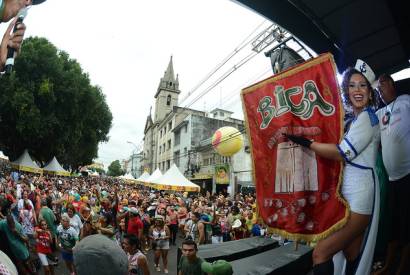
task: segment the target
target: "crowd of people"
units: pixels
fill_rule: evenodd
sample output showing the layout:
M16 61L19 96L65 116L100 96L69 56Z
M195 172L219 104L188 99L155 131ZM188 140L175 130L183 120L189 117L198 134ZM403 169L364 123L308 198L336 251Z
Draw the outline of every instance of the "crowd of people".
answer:
M76 250L81 242L91 235L99 235L114 243L126 253L128 258L128 273L133 274L149 274L148 264L154 264L156 270L168 274L168 252L171 247L176 245L177 238L198 245L230 241L264 234L265 229L261 221L256 218L255 211L256 206L254 194L243 195L238 193L234 199L222 194L178 193L153 190L141 185L127 183L121 180L109 177L80 177L74 178L39 175L10 170L7 165L3 165L0 187L0 223L1 249L12 259L20 274L36 274L40 264L44 270L44 274L54 274L54 266L58 264L59 253L70 274L91 274L83 271L88 266L81 267L76 264ZM146 255L151 248L154 252L154 263L148 263Z
M168 273L168 250L176 244L177 237L184 239L181 249L183 254L178 266L181 275L202 274L214 267L221 266L232 273L232 269L226 261L211 266L195 255L199 245L222 242L263 235L266 229L261 221L256 216L256 203L254 194L237 194L233 199L224 194L177 193L151 190L143 185L131 184L109 177L81 177L75 178L46 176L12 171L7 163L2 163L0 185L0 248L12 259L20 274L35 274L41 265L45 274L54 274L54 265L58 264L58 252L71 274L90 274L90 266L78 259L91 246L96 247L109 241L104 247L115 246L126 258L121 265L116 258L111 260L118 265L108 263L106 270L112 271L115 265L124 268L124 274L149 274L148 266L152 264L157 272ZM348 222L344 227L316 244L313 253L313 274L329 274L335 271L333 256L341 250L347 260L345 274L369 273L373 258L374 242L368 247L373 228L377 228L378 212L374 210L378 202L379 191L375 179L377 152L381 143L383 159L389 180L387 187L387 204L382 205L392 218L385 262L376 274L385 274L395 266L396 252L400 250L400 259L396 266L397 274L405 274L409 267L409 206L408 202L409 186L410 149L407 137L410 124L405 122L410 110L410 95L397 96L393 82L389 75L382 75L379 79L379 92L386 106L375 112L373 103L375 95L366 76L357 70L350 70L345 76L342 86L347 100L353 110L353 118L340 144L324 144L311 141L299 136L287 135L290 140L315 151L317 155L345 162L342 194L349 204L351 212ZM150 264L146 255L151 248L154 252L154 261ZM2 260L0 270L7 261Z
M147 250L154 250L154 263L156 271L168 273L168 252L179 236L184 239L182 246L183 256L179 263L179 274L232 274L232 267L225 261L207 263L196 256L198 245L223 242L264 234L265 229L255 214L256 203L253 195L238 195L232 200L224 194L195 195L159 192L135 185L130 186L114 178L64 178L33 175L10 170L7 164L1 163L0 194L0 274L36 274L41 265L45 274L54 274L54 266L58 264L58 252L71 274L149 274ZM394 80L388 75L382 74L378 80L378 91L385 106L377 110L376 98L366 64L361 64L359 69L345 72L342 87L345 104L353 119L347 124L345 136L339 145L315 142L299 136L287 135L288 139L314 151L319 156L344 163L344 176L341 193L348 203L351 213L345 226L317 243L313 252L313 274L333 274L335 267L333 257L341 251L346 259L345 274L368 274L373 257L374 242L369 241L377 232L379 193L377 181L375 177L377 154L380 144L384 163L388 176L387 204L383 206L391 219L385 263L376 274L390 274L397 261L396 274L410 274L410 206L408 198L410 191L410 143L408 137L410 133L410 95L397 95ZM19 52L26 27L15 19L9 25L1 42L0 53L0 72L5 69L8 47ZM44 0L10 1L0 1L0 23L9 21L23 8L46 1ZM98 265L89 265L93 261L99 261ZM400 260L395 259L399 250Z

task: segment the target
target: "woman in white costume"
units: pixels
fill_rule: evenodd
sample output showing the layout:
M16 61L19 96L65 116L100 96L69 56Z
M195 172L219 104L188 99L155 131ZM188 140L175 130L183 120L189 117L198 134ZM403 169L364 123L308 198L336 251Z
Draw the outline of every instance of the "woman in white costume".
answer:
M343 274L343 268L346 274L358 274L362 275L370 273L377 229L379 207L378 198L378 187L374 171L379 143L379 129L377 116L371 106L374 99L373 90L368 79L360 71L353 69L348 69L344 74L342 86L345 102L353 110L354 118L340 144L328 144L311 141L303 137L290 135L286 136L291 140L314 151L317 155L334 160L345 161L342 189L342 196L347 200L351 211L347 222L344 227L319 242L313 250L313 270L315 275L326 274ZM333 256L339 253L347 260L344 267L344 259L333 262Z

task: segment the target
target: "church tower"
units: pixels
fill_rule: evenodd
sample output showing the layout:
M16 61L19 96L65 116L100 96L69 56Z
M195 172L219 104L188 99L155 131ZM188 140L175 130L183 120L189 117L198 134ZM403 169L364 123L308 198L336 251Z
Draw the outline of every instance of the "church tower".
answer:
M163 76L160 81L157 91L155 95L156 102L155 103L155 110L154 123L159 122L173 109L173 107L178 105L178 97L180 93L179 87L179 83L178 74L175 79L172 56L171 57L168 66Z

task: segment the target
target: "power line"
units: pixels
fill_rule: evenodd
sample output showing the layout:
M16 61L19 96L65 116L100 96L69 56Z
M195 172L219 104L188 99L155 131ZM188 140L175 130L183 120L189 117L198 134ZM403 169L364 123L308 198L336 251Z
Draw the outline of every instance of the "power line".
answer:
M191 106L209 92L224 80L239 68L241 67L258 54L256 53L251 53L244 58L238 63L235 65L228 71L223 75L215 82L207 88L194 99L188 104L185 106L183 107L187 108Z
M220 104L216 104L211 108L208 110L212 110L218 107L222 108L222 106L231 106L229 105L224 105L228 102L236 98L232 96L237 93L237 90L239 90L244 87L246 87L252 83L254 83L256 82L267 73L272 70L270 66L269 68L263 71L262 73L260 72L254 75L250 78L244 83L240 85L239 85L225 96L222 101L224 103Z
M259 53L252 52L245 57L241 59L238 63L233 66L221 76L212 84L209 86L186 105L181 107L181 109L177 110L174 115L178 115L178 113L182 113L184 110L184 108L188 108L208 93L229 76L238 69L255 57ZM239 46L235 48L233 52L231 53L214 68L211 72L207 74L205 78L200 81L194 88L194 89L189 92L187 96L180 101L180 103L184 102L188 97L208 80L224 65L234 56L247 45L256 39L260 34L257 35L245 43L246 40L250 37L263 25L265 21L263 21L252 33L247 36ZM165 160L169 161L181 158L187 156L187 154L181 155L177 158L171 158ZM201 151L210 149L205 147L200 150ZM228 138L223 142L225 142L236 136ZM265 31L273 26L271 25L263 31ZM156 163L152 162L147 164L151 165ZM239 133L240 134L244 132L242 129ZM212 144L208 145L212 147ZM159 165L162 162L158 162ZM151 152L154 153L155 151Z
M240 51L254 40L252 39L247 42L245 41L249 39L250 35L251 36L267 21L265 20L264 20L234 49L231 53L229 53L227 57L226 57L201 80L198 84L193 87L183 99L181 99L180 103L182 103L190 96L202 85L212 76L223 66Z

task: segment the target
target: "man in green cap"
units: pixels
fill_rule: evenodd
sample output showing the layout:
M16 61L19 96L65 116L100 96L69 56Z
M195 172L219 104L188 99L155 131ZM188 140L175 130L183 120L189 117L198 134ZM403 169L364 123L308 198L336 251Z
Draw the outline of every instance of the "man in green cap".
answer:
M232 275L233 273L233 271L232 267L230 263L224 260L218 260L211 263L207 262L203 262L201 265L201 267L202 271L207 273L209 275Z
M25 27L24 23L20 23L16 26L16 30L13 34L12 31L17 21L16 17L9 25L4 35L0 45L0 72L3 71L7 56L8 47L15 49L15 53L19 52L23 39L26 27ZM39 4L46 0L0 0L0 23L7 22L16 16L20 10L29 6Z

